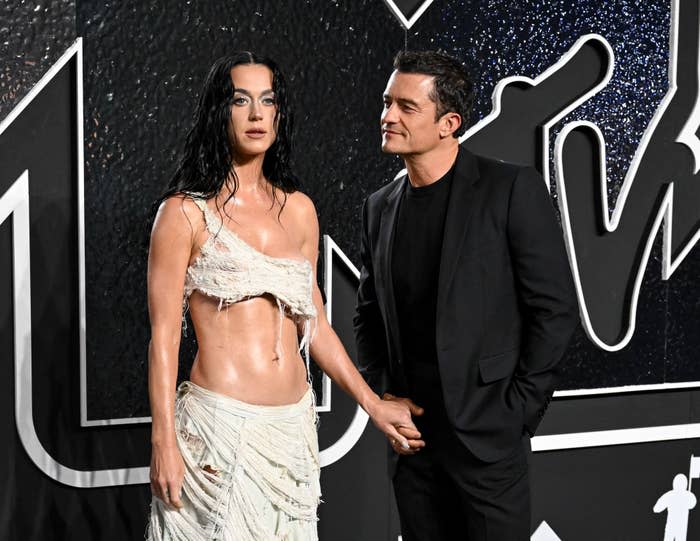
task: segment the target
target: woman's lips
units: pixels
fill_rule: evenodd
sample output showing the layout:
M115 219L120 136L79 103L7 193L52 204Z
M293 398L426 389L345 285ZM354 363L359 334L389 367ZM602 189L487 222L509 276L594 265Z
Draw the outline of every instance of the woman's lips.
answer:
M257 130L250 130L245 132L248 137L255 139L261 139L265 137L266 136L266 132L265 131Z

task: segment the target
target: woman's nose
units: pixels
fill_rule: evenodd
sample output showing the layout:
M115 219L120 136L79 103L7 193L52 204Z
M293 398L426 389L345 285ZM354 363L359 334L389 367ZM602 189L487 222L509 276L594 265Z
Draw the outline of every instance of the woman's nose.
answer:
M249 116L251 120L257 120L262 118L262 113L260 105L257 102L253 101L250 108L250 112Z

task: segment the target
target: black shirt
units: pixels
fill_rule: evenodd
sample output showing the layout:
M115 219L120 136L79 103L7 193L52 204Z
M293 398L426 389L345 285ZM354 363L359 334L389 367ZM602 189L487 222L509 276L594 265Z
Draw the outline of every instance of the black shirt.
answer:
M404 365L408 378L417 366L423 367L427 364L437 368L436 329L436 317L437 295L441 252L446 212L454 171L454 165L442 178L427 186L414 187L407 183L400 203L394 236L391 269Z

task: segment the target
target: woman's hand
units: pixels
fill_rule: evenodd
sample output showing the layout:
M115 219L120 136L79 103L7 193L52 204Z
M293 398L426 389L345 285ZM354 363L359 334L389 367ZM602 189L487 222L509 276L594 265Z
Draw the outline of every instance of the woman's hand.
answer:
M171 507L178 509L182 507L181 498L181 491L184 477L185 467L181 454L175 442L163 445L153 443L150 470L151 493L155 496Z
M426 444L420 439L421 435L412 420L412 415L422 415L423 409L416 405L409 399L396 397L386 393L381 401L377 398L367 410L375 426L387 436L394 450L400 454L414 454Z

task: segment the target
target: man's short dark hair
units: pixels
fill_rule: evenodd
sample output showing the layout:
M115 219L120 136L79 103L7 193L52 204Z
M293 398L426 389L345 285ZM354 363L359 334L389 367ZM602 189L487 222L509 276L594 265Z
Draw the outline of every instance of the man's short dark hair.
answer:
M416 73L434 76L434 87L430 94L430 99L436 103L436 120L448 112L454 112L461 116L462 124L452 135L459 138L466 130L473 102L473 83L467 71L460 61L446 53L435 51L401 51L395 56L393 64L394 69L401 73Z

